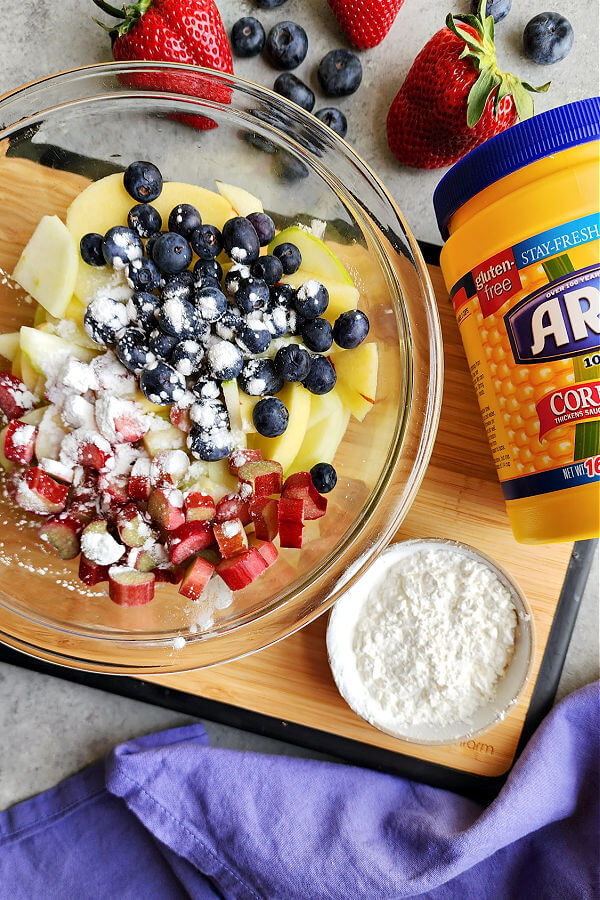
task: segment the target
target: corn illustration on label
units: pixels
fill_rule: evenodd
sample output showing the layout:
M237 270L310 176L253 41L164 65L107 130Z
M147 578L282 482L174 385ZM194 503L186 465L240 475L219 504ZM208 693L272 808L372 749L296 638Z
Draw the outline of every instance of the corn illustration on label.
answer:
M576 219L536 235L496 254L463 275L450 291L498 474L507 500L534 496L600 480L600 217L596 214Z

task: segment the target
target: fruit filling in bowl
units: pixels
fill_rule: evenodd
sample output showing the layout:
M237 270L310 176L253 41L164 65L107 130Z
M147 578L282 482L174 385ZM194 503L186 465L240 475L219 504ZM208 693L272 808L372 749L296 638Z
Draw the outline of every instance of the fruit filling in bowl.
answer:
M327 515L327 494L336 488L335 455L351 417L362 422L375 402L378 374L377 343L369 340L369 318L357 306L359 294L345 266L316 234L318 226L293 225L278 231L259 200L243 189L217 181L218 193L190 184L164 182L159 168L148 161L135 161L124 171L93 182L73 200L64 222L56 216L44 215L20 256L11 278L37 303L33 324L0 336L0 355L12 361L12 370L0 373L0 408L8 421L0 433L0 457L6 491L17 506L40 521L38 537L63 560L79 559L79 578L86 587L107 583L110 600L122 607L142 606L153 600L156 583L176 584L182 597L197 601L216 590L225 606L228 593L245 589L279 559L278 547L302 550L306 525Z

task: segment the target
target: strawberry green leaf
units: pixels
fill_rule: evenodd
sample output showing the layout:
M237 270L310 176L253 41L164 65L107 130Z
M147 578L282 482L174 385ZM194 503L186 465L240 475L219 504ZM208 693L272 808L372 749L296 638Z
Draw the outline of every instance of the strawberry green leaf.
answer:
M479 76L473 85L468 96L467 111L467 124L470 129L478 123L482 116L487 102L492 92L500 85L501 80L490 68L486 68L481 71Z

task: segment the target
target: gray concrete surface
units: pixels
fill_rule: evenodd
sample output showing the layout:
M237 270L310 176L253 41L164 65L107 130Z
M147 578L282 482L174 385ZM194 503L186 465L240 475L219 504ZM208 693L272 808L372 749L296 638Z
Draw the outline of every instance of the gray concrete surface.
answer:
M191 721L184 716L6 665L0 665L0 809L44 789L105 754L114 744L133 736ZM465 12L468 0L406 0L387 40L377 48L361 55L365 74L359 93L338 103L349 118L349 140L389 187L418 239L439 241L430 198L441 173L413 171L399 168L387 148L385 137L386 112L412 61L427 39L442 25L448 9ZM96 11L90 0L2 0L3 26L0 36L0 92L55 71L111 58L108 36L91 20ZM575 45L567 60L545 69L525 60L521 52L521 31L530 17L546 8L540 0L515 1L511 15L496 28L499 65L537 84L552 78L551 92L536 99L538 111L598 93L598 22L586 0L563 0L553 5L571 20L575 31ZM267 28L283 19L294 19L305 26L310 40L309 55L297 73L317 89L315 70L321 57L332 47L347 46L324 0L289 0L284 7L270 11L257 10L251 0L217 0L227 29L242 15L256 14ZM559 690L559 697L598 677L598 556L574 633ZM298 748L206 722L213 743L222 746L276 753L303 754ZM277 74L260 59L235 63L239 75L271 86ZM317 105L329 105L321 95Z

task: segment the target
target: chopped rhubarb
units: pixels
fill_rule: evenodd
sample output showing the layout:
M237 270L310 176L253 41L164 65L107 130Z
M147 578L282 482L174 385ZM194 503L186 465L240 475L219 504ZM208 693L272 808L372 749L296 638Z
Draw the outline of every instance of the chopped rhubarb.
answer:
M184 505L186 521L206 521L214 518L216 510L213 498L207 493L200 491L191 491L185 498Z
M215 570L215 565L198 556L187 568L179 589L179 593L184 596L195 601L199 600L204 590Z
M67 560L75 558L80 552L79 536L82 529L82 524L79 519L68 513L62 513L48 519L41 527L38 533L42 540L50 545L56 552L61 559Z
M278 503L278 518L280 546L283 548L294 548L298 549L302 547L303 537L304 502L302 499L281 497Z
M59 461L53 460L46 458L40 458L39 463L40 467L51 476L59 480L69 484L73 482L74 474L73 469L65 465Z
M7 372L0 372L0 408L8 419L18 418L33 408L36 402L36 398L19 378Z
M25 510L40 515L47 515L60 512L64 509L69 489L68 485L59 483L50 476L39 467L33 467L26 470L18 484L16 495L16 503Z
M151 467L151 463L149 459L141 456L134 464L129 477L128 486L128 495L131 499L140 500L148 500L151 494L152 490L150 475Z
M118 541L109 533L107 523L104 519L96 519L86 525L81 534L81 553L89 560L101 566L110 566L119 561L125 553L125 546Z
M224 560L216 567L216 571L232 591L240 590L248 586L266 570L267 566L266 561L256 548L251 548L239 556Z
M145 520L140 510L133 503L129 503L117 512L116 522L119 535L124 544L131 548L140 547L153 538L154 534L151 528Z
M142 415L134 408L131 410L127 410L117 414L113 421L117 439L124 442L133 443L142 439L149 429L149 427L143 415ZM132 408L135 405L131 404Z
M82 555L79 560L79 577L82 582L88 586L92 586L108 580L108 576L109 566L102 566L88 559Z
M239 470L237 474L240 481L250 485L255 496L262 496L281 493L282 484L282 475L283 471L280 463L272 460L259 460L245 463Z
M152 571L161 565L167 564L169 560L168 554L161 543L156 542L149 546L131 548L127 556L127 564L131 567L143 572Z
M185 477L188 472L190 463L187 455L182 449L175 449L171 450L164 450L157 453L152 460L150 471L150 479L153 487L161 487L176 486Z
M254 498L250 502L250 513L254 524L255 534L258 539L262 541L271 541L277 536L278 530L278 501L267 496Z
M161 566L154 569L153 571L156 583L179 584L183 578L184 570L182 566L171 566L165 567Z
M117 476L110 473L101 473L98 478L97 486L99 492L106 495L106 498L111 506L119 506L125 504L129 500L128 485L128 479L124 476Z
M168 538L167 547L171 561L175 566L183 563L196 553L214 545L215 539L211 526L207 522L198 521L181 524Z
M278 557L278 551L276 547L272 542L259 540L255 535L249 537L249 547L254 548L260 553L267 565L268 568L275 563Z
M172 424L184 433L188 433L191 429L191 422L189 410L189 406L185 405L175 404L170 408L169 417Z
M258 449L238 449L233 451L229 458L228 462L229 472L232 474L237 476L241 467L247 463L262 460L262 451Z
M249 524L251 519L248 501L244 499L238 494L228 494L221 499L216 506L215 519L216 524L232 519L239 518L244 525Z
M168 531L174 531L186 522L183 510L183 497L180 491L176 489L157 488L151 494L148 505L148 511L153 520L163 528Z
M78 445L77 457L77 461L80 465L88 467L99 471L105 468L107 463L111 456L110 445L104 446L104 440L99 447L100 441L83 441Z
M118 605L129 607L145 605L153 599L154 595L155 575L151 572L145 573L122 566L111 566L108 572L109 588L109 595L111 600Z
M283 498L300 499L304 501L304 520L316 520L326 514L328 499L321 495L314 486L310 472L298 472L289 476L284 483L282 494Z
M302 548L303 542L303 524L289 521L280 521L279 526L279 539L281 548L291 548L298 549Z
M34 426L21 421L17 419L12 419L8 425L5 436L3 451L5 458L11 461L23 465L28 465L31 461L34 455L35 445L37 430Z
M222 557L226 559L236 556L248 549L248 539L242 523L240 519L231 519L222 523L213 525L213 532Z

